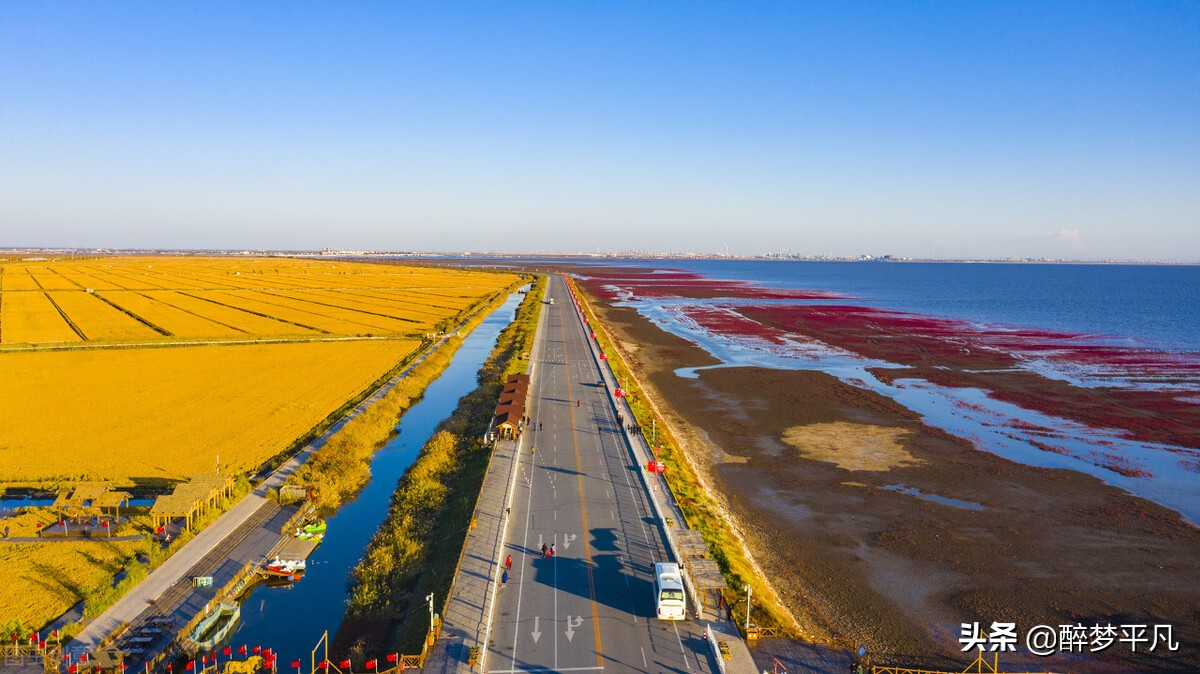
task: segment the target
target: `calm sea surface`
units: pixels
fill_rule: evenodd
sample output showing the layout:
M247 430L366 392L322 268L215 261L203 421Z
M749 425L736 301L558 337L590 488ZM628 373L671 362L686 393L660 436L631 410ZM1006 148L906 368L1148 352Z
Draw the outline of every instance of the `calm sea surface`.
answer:
M1113 343L1175 351L1200 352L1200 266L921 263L790 262L697 260L655 261L659 266L696 272L712 278L751 281L771 287L824 290L855 296L855 303L981 323L1040 328L1078 334L1111 336ZM622 260L616 264L647 267L645 260Z

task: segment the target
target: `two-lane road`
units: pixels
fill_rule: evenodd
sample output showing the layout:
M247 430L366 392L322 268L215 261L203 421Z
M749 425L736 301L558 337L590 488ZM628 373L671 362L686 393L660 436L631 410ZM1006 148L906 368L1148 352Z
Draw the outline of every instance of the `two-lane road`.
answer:
M552 276L547 294L556 303L548 308L541 343L534 348L537 372L530 395L531 424L526 431L503 553L514 559L507 584L498 591L485 665L488 672L711 672L709 648L693 622L663 622L654 618L653 563L670 559L663 533L651 509L609 398L589 349L588 339L563 280ZM543 558L540 546L554 546L555 556Z

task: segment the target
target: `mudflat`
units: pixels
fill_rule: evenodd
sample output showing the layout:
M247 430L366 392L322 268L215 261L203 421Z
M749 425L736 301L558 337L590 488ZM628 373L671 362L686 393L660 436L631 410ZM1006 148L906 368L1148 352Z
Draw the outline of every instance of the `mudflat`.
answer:
M695 379L677 377L675 369L714 364L713 356L687 341L665 332L629 308L607 306L601 301L593 304L655 397L664 405L696 468L704 472L774 586L805 631L819 640L838 638L866 645L878 662L941 667L957 671L974 655L962 653L958 640L961 623L1014 622L1021 637L1034 625L1171 624L1179 651L1131 652L1128 644L1118 642L1097 655L1005 655L1001 664L1095 672L1152 671L1200 671L1200 532L1173 511L1074 471L1030 467L974 448L970 442L921 423L916 414L892 400L819 372L746 367L700 370Z

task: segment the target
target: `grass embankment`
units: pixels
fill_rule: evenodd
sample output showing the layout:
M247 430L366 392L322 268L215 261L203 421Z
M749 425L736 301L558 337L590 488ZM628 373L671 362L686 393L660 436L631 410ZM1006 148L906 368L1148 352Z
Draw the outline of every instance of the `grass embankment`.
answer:
M502 292L481 309L453 336L430 353L380 399L349 421L303 464L287 482L294 484L312 485L319 508L326 513L331 512L356 494L370 479L370 460L374 453L393 436L398 418L416 402L427 387L449 364L466 336L496 308L507 300L508 292Z
M723 595L732 608L736 624L744 625L746 607L744 586L753 586L754 604L751 621L761 627L775 628L794 636L796 628L789 614L772 588L761 580L761 575L745 553L742 541L730 527L722 510L710 495L663 416L657 413L636 376L628 366L623 352L616 347L580 287L569 278L568 283L574 288L600 346L614 374L625 389L630 406L639 425L644 429L656 428L655 446L657 458L666 464L665 480L689 527L701 533L727 582Z
M489 446L482 441L506 376L526 370L547 280L540 276L519 308L514 321L499 336L495 347L477 375L478 387L461 399L452 415L443 421L398 483L388 515L352 574L353 586L346 618L334 642L335 650L355 658L367 658L390 652L419 652L429 621L425 595L433 592L438 603L444 604L490 459Z

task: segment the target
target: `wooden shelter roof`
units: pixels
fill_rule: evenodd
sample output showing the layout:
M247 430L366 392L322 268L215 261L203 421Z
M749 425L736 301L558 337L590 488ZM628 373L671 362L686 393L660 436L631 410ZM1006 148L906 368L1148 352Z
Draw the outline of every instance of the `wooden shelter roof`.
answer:
M524 373L516 373L506 378L506 384L517 383L522 383L527 386L530 380L529 374Z
M109 491L98 497L92 505L103 508L112 507L117 507L125 504L132 498L131 494L121 491Z
M727 583L716 561L709 558L698 557L686 560L690 578L698 590L715 589L722 589L727 587Z
M672 532L676 540L680 554L686 557L695 556L706 556L710 554L709 548L700 532L693 529L677 529Z
M170 516L191 516L197 509L197 504L195 499L187 497L183 495L173 493L157 497L151 511L151 515Z

